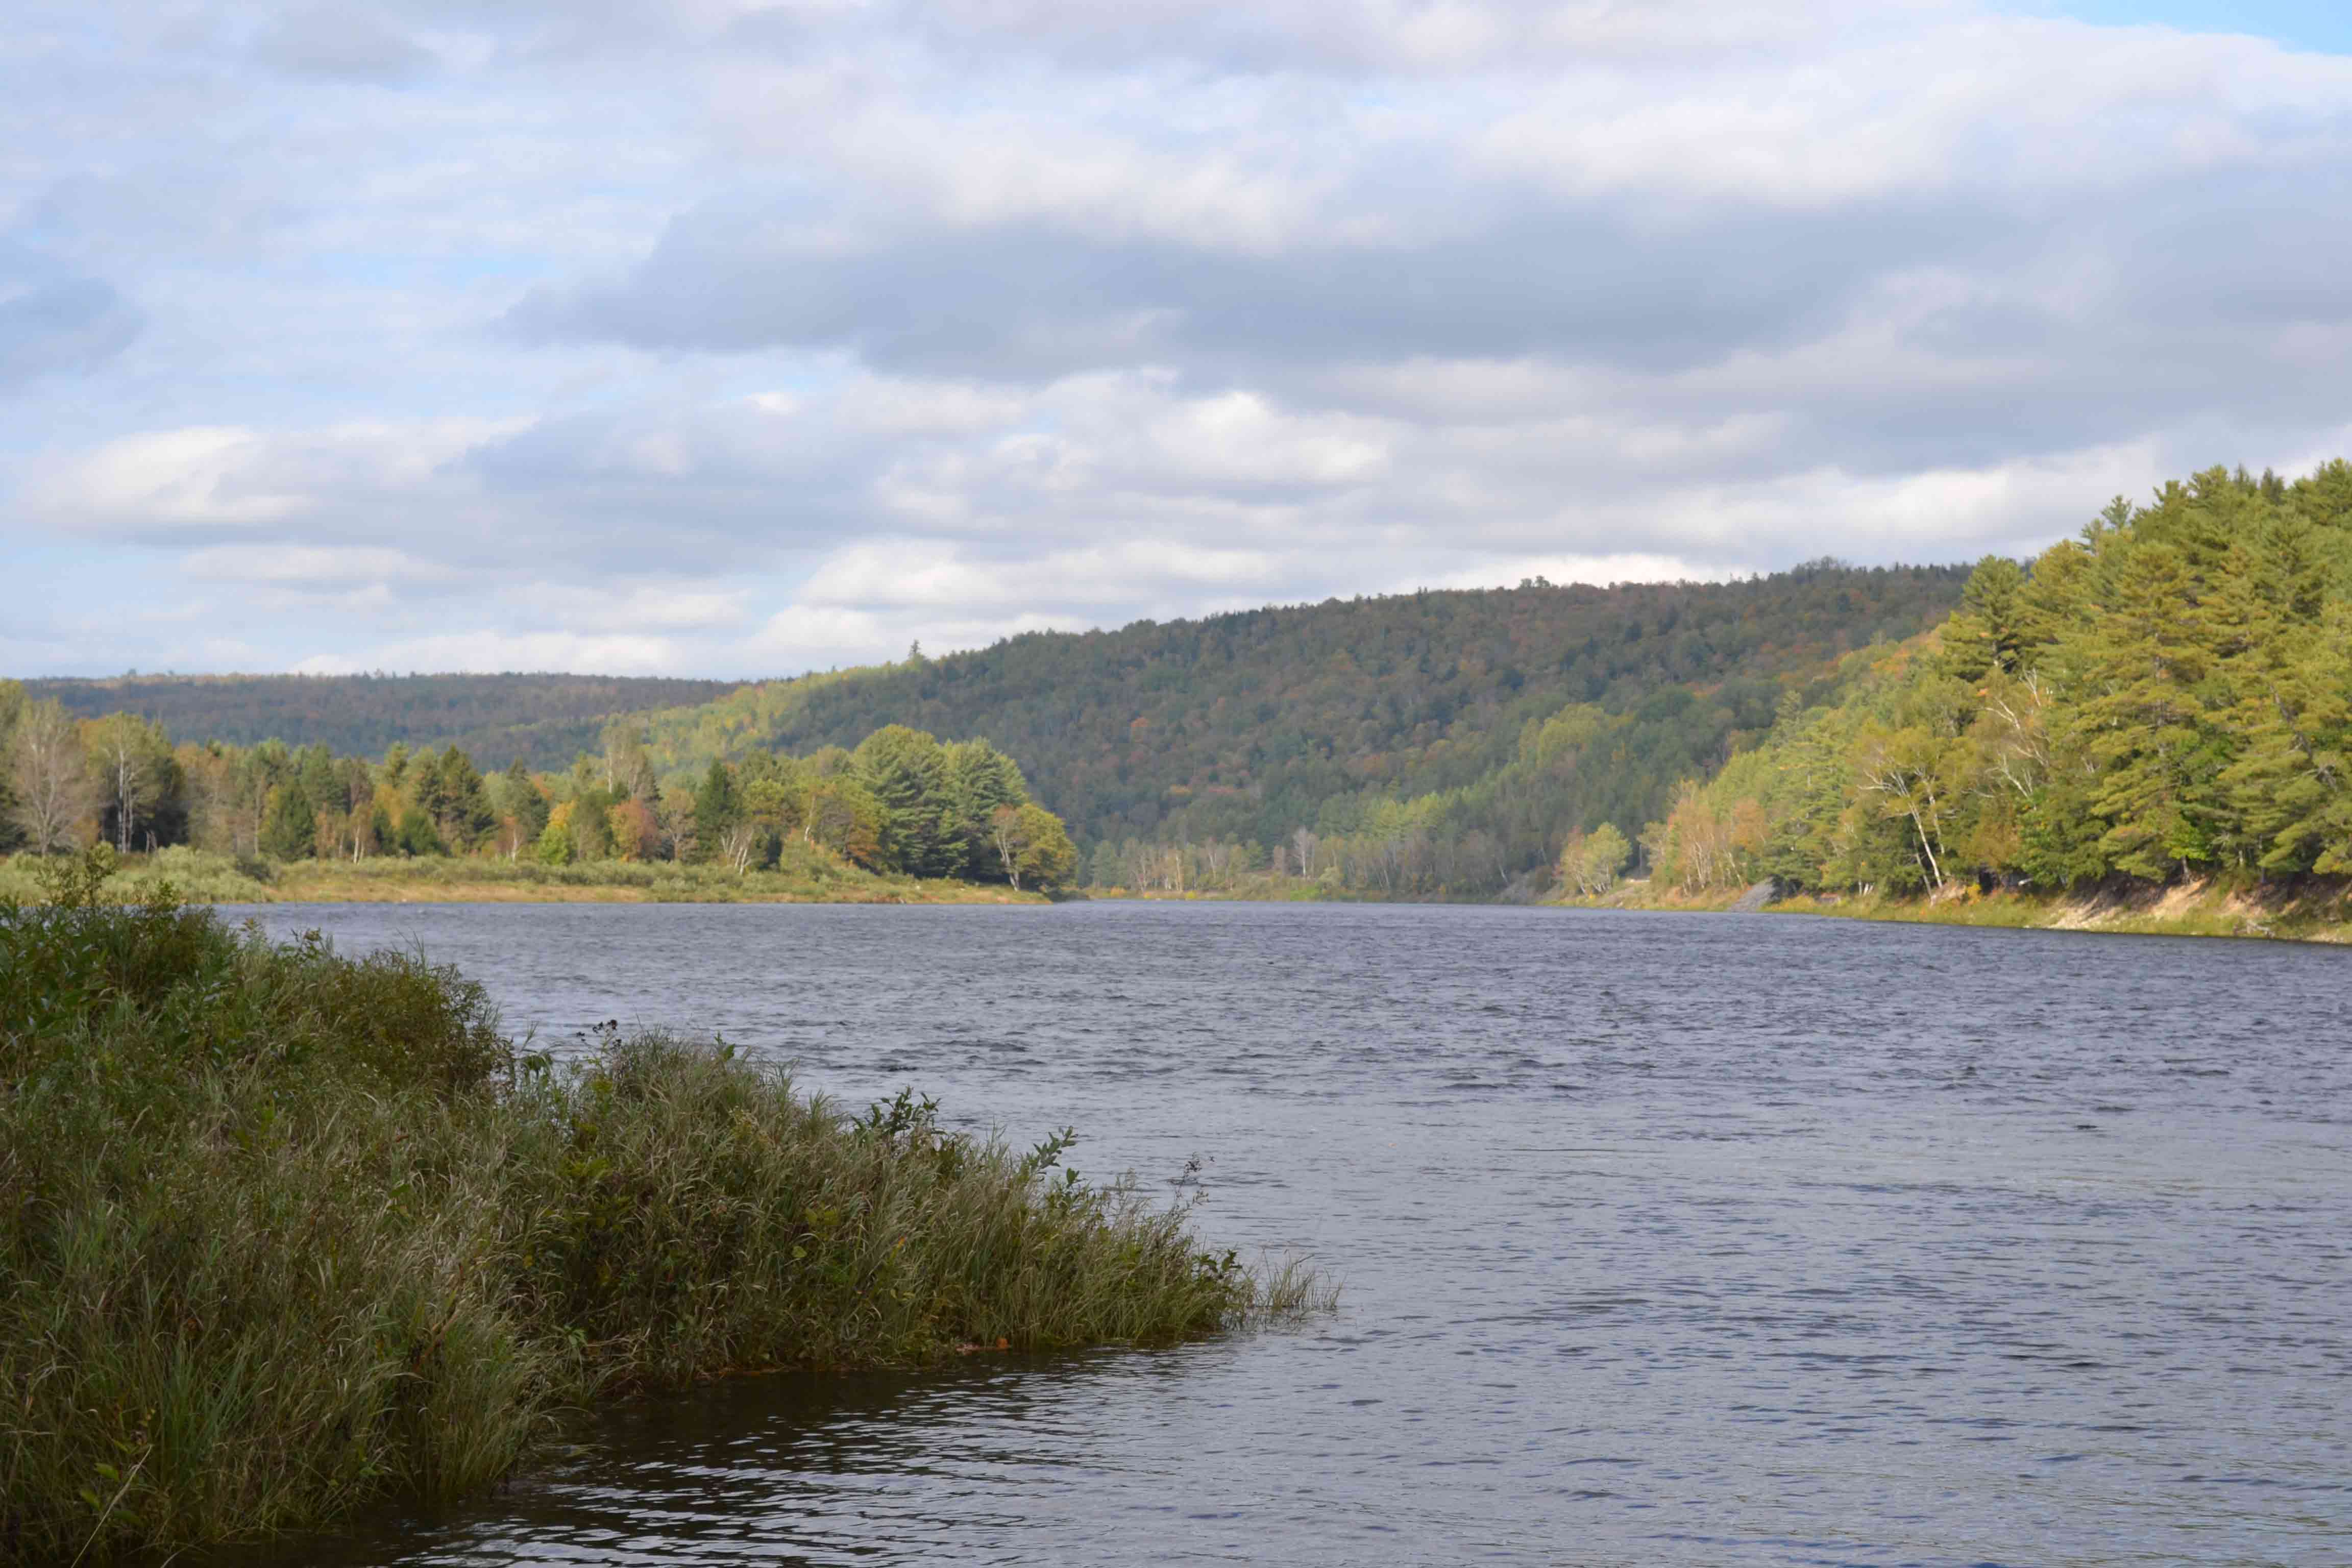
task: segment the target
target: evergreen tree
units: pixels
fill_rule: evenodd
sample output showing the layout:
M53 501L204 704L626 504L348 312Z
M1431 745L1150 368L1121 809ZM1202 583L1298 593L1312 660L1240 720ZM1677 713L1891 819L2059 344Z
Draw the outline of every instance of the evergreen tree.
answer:
M436 841L439 840L441 825L447 817L451 803L438 752L429 748L415 753L408 761L405 771L407 797L433 826Z
M279 786L275 793L260 838L261 852L275 858L289 861L313 858L318 819L307 787L299 776Z
M728 836L743 819L743 802L732 771L723 762L713 759L697 788L694 800L692 858L705 863L717 858Z
M509 814L516 819L521 841L535 844L546 829L551 809L548 801L541 793L521 758L518 755L505 773L506 791Z
M480 845L497 826L497 816L490 804L484 780L469 755L454 744L443 752L436 768L437 805L433 811L436 826L445 841L457 853L467 853Z
M2012 560L1993 554L1978 563L1962 591L1960 608L1944 626L1941 641L1946 666L1957 679L1972 684L1990 671L2011 672L2018 668L2025 648L2024 571Z
M921 877L950 877L961 872L965 851L948 817L948 775L946 752L932 734L893 724L870 734L852 753L857 776L881 805L885 816L885 853L898 868Z
M2229 736L2209 721L2199 690L2217 663L2198 580L2184 548L2162 542L2110 546L2103 554L2099 591L2105 602L2084 635L2071 640L2063 652L2064 679L2079 699L2065 710L2063 740L2097 774L2087 806L2105 826L2098 845L2107 864L2136 876L2161 880L2180 865L2209 861L2230 833L2233 816L2220 779L2231 760Z
M1016 763L982 739L949 743L945 747L945 805L941 816L944 852L953 855L958 868L950 874L974 880L993 880L1006 875L992 844L992 823L997 810L1030 804L1029 793Z
M446 854L448 849L441 839L432 816L422 805L412 805L402 813L394 840L400 854L406 857L434 856Z

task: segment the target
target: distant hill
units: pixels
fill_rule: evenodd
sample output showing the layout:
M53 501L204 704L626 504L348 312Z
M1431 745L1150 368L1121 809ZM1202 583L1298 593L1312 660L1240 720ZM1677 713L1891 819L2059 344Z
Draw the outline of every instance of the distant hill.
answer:
M123 710L157 721L176 739L249 744L274 738L294 744L324 743L339 754L378 756L395 741L414 746L457 743L488 767L502 767L519 754L534 768L561 769L581 750L597 751L604 717L618 711L704 703L741 688L737 681L539 673L310 676L208 675L32 679L22 683L35 700L55 698L78 717L94 717Z
M1712 773L1738 744L1768 730L1784 691L1811 684L1820 701L1843 655L1920 634L1953 609L1967 567L1854 568L1826 562L1747 582L1438 591L1275 608L1080 634L1027 634L978 651L751 686L702 704L645 716L656 765L674 771L772 748L803 754L898 721L947 737L987 737L1019 761L1040 801L1065 817L1082 844L1125 837L1242 840L1272 846L1300 826L1345 830L1349 802L1487 788L1479 826L1514 866L1545 853L1564 815L1622 822L1630 833L1661 814L1677 779ZM1573 782L1555 763L1513 769L1529 726L1580 703L1607 717L1605 745L1582 744Z

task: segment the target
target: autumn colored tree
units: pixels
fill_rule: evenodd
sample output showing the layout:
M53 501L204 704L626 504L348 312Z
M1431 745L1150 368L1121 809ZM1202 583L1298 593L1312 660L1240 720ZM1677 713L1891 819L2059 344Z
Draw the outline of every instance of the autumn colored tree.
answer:
M1034 804L998 806L991 816L991 840L1007 880L1018 890L1025 880L1039 888L1066 885L1076 877L1079 858L1059 818Z
M1588 835L1580 829L1572 833L1563 849L1557 870L1559 885L1578 896L1596 896L1614 886L1632 852L1633 846L1616 826L1605 823Z

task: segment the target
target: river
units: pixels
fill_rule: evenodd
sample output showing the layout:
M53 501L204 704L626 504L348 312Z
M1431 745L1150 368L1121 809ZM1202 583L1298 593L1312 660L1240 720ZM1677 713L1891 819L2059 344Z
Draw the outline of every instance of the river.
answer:
M720 1033L855 1106L914 1085L957 1123L1030 1142L1067 1123L1081 1133L1070 1163L1199 1198L1198 1226L1217 1246L1310 1254L1345 1283L1336 1316L1164 1352L975 1357L931 1375L748 1379L601 1415L573 1451L497 1497L237 1561L332 1565L845 1563L2298 1564L2352 1561L2352 951L2282 944L1950 929L1809 919L1408 906L1079 903L1017 909L678 905L277 906L247 911L281 934L316 926L347 950L415 946L485 981L513 1027L559 1049L600 1020Z

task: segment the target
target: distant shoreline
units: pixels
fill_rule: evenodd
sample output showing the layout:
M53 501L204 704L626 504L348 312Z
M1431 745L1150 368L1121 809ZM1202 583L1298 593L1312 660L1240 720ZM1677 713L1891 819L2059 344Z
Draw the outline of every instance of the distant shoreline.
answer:
M1006 886L881 875L842 863L783 872L661 862L608 862L551 867L531 861L431 857L380 857L360 861L262 862L185 850L165 850L155 855L126 857L110 890L131 900L167 881L181 900L196 904L373 903L786 903L1043 905L1049 901L1042 892ZM0 858L0 896L34 900L41 894L30 857Z
M2305 879L2296 883L2230 886L2210 879L2126 891L2111 889L2062 894L1967 889L1939 897L1844 893L1806 894L1778 900L1754 898L1755 890L1732 888L1688 893L1630 880L1598 897L1542 900L1532 907L1691 913L1754 912L1984 928L2076 931L2118 934L2242 938L2352 945L2352 879ZM1072 897L1109 901L1188 902L1479 903L1509 905L1512 900L1392 898L1295 879L1276 883L1262 879L1234 889L1181 891L1089 889L1075 890Z
M1843 893L1802 894L1750 906L1753 912L1984 928L2088 931L2116 934L2237 938L2352 945L2352 879L2304 879L2294 883L2228 884L2220 879L2197 879L2165 887L2105 888L2078 892L1979 891L1973 885L1938 896ZM1726 912L1750 896L1738 888L1694 893L1653 889L1648 882L1628 882L1600 897L1560 900L1553 907L1699 912Z

